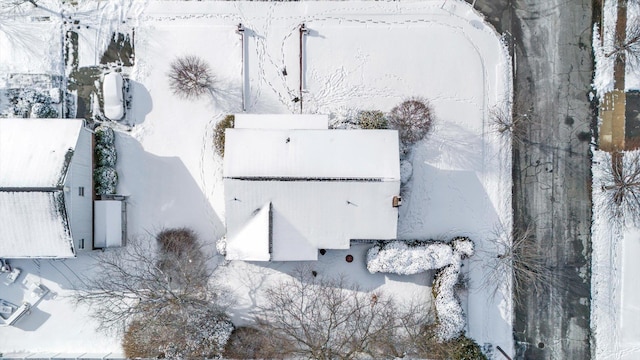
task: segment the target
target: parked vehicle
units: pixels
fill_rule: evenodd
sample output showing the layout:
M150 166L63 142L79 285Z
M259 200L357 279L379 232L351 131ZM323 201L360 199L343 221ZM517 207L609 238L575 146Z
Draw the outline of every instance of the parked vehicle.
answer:
M121 73L117 72L112 72L105 74L103 81L103 109L105 117L113 121L117 121L122 119L124 115L124 81Z

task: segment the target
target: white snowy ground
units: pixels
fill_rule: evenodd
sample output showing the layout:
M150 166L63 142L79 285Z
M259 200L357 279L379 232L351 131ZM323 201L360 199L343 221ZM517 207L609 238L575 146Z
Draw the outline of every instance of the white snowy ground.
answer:
M640 272L640 263L636 260L640 249L640 229L633 227L623 229L609 222L603 211L601 184L603 176L598 164L607 162L607 154L595 149L593 156L593 184L592 269L592 303L591 324L594 336L595 359L628 360L640 358L640 317L640 289L637 285L637 276ZM607 52L613 41L613 30L617 16L615 0L606 0L604 10L604 50L601 46L596 32L594 39L594 49L596 64L594 87L600 99L608 91L613 90L613 57L607 58L603 55ZM627 66L625 77L625 90L640 90L640 71ZM640 20L640 4L630 1L627 6L627 25Z
M242 111L242 48L236 25L241 22L246 27L246 111L250 113L290 113L300 110L291 100L298 95L299 80L298 26L304 22L310 30L305 42L303 112L337 114L353 108L388 110L408 96L424 96L430 100L438 118L433 132L412 151L413 175L405 190L398 231L399 239L449 239L455 236L469 236L476 244L477 254L466 263L470 279L468 297L463 301L468 318L468 334L480 344L493 344L512 354L512 308L506 285L494 297L491 289L484 286L487 259L495 258L494 228L501 226L511 228L511 145L489 126L489 110L509 102L511 94L510 62L498 36L466 2L452 0L409 2L312 2L296 3L228 2L149 2L144 9L119 0L100 6L88 1L83 16L87 36L109 37L107 29L135 25L136 64L131 70L133 107L128 117L137 125L129 132L120 132L117 137L119 193L130 195L128 205L129 233L133 236L164 227L187 226L194 228L205 241L213 242L224 234L224 208L220 158L213 154L212 128L224 115ZM367 273L364 255L369 246L356 244L348 251L329 251L316 262L306 264L321 275L343 275L364 290L380 290L404 299L430 300L430 275L404 276ZM232 313L237 324L248 323L266 285L285 276L303 263L256 263L234 262L220 267L217 276L239 296ZM166 74L172 58L190 54L198 55L209 63L217 76L215 97L191 102L178 99L169 91ZM45 327L65 329L66 318L53 315L26 341L23 331L0 332L0 351L71 351L73 345L51 341L44 331ZM118 338L106 338L91 349L101 352L119 352ZM105 38L89 39L83 42L99 51ZM70 304L51 298L51 306L69 310ZM91 62L92 53L80 49L81 63ZM88 340L100 336L87 330L82 335ZM82 308L75 313L81 322L87 315ZM356 258L350 265L343 260L348 253ZM103 15L92 22L91 12ZM82 254L81 259L64 261L90 261ZM495 282L509 283L508 277Z

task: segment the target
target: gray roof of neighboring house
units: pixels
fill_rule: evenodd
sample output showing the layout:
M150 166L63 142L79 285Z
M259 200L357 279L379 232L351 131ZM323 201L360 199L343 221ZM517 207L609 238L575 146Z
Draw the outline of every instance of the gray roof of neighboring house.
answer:
M75 256L64 195L64 186L68 170L83 124L83 120L73 119L0 119L0 257L9 258L44 258L71 257Z

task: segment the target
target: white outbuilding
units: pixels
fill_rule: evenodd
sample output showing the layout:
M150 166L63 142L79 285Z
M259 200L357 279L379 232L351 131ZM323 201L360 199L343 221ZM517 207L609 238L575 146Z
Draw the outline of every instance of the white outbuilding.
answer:
M93 225L92 135L84 126L84 121L80 119L0 119L0 258L63 258L74 257L77 249L92 249Z
M227 237L226 256L227 260L273 261L317 260L318 249L348 249L352 240L389 240L396 239L400 182L398 135L395 130L328 130L328 117L320 115L237 115L235 128L226 130L224 169Z

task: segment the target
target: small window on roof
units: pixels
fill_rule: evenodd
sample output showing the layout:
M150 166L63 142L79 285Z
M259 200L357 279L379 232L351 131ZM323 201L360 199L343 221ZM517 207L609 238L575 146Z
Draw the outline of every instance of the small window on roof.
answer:
M84 187L80 187L78 188L79 192L78 191L79 195L80 196L84 196Z

